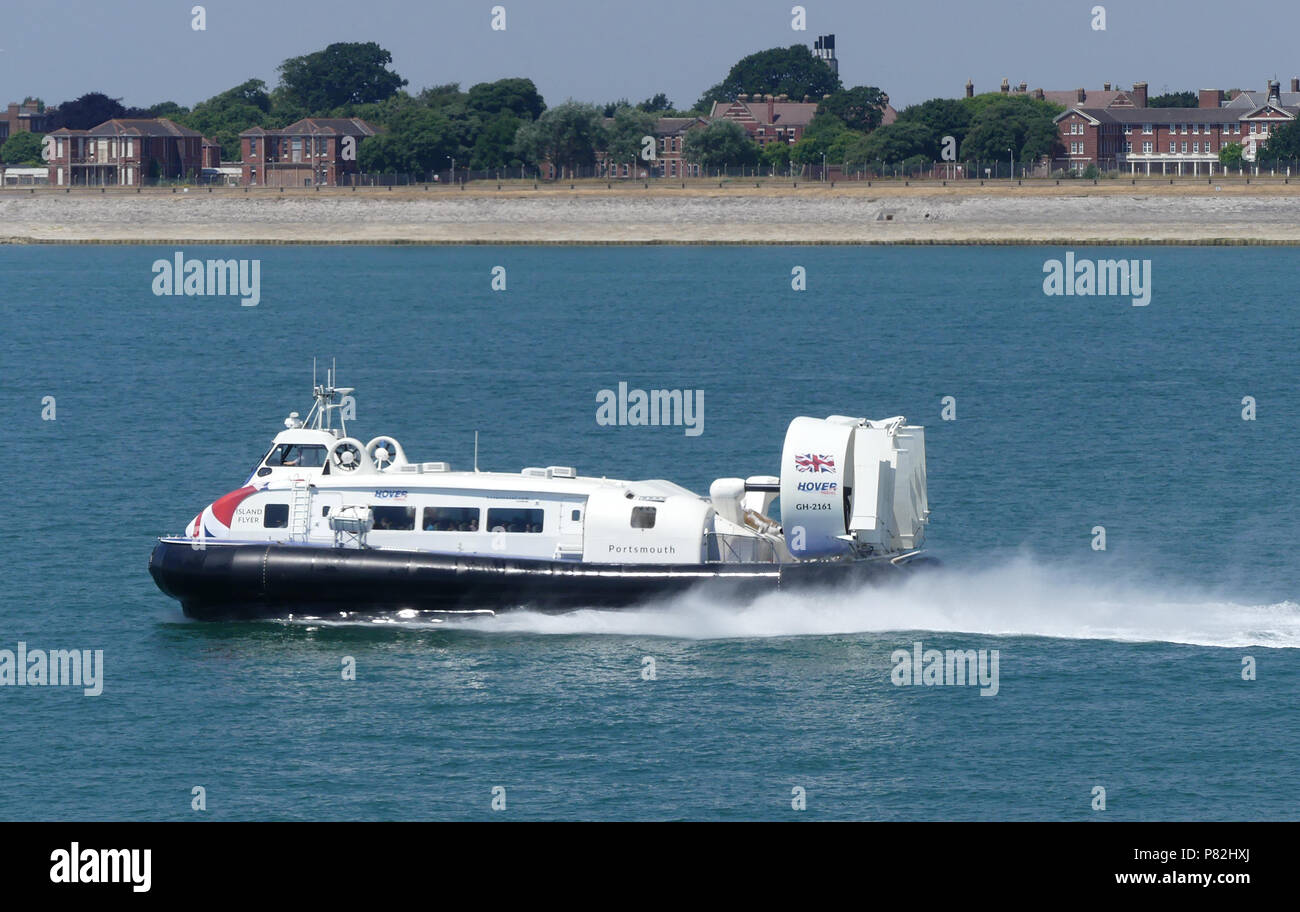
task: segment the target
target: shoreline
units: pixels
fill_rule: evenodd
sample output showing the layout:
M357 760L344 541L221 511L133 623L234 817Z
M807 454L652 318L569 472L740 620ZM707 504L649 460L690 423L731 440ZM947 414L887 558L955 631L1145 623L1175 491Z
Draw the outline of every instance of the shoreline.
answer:
M834 185L747 184L608 185L603 182L559 186L484 182L464 187L340 188L277 190L262 188L74 188L6 188L0 191L0 245L131 245L608 246L1300 246L1300 181L1231 178L1220 183L1107 180L1095 184L1067 180L979 186L974 182L838 182Z

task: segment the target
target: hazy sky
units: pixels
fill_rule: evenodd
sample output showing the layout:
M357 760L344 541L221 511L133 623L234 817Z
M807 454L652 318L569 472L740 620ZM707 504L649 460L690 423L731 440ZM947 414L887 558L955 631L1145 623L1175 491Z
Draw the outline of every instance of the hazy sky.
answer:
M530 76L550 105L571 98L603 102L625 97L635 102L663 90L677 106L688 107L744 54L769 47L811 42L818 34L835 33L844 84L873 84L887 91L898 108L934 96L957 97L970 77L980 92L998 87L1002 78L1052 90L1147 81L1153 93L1205 87L1261 88L1274 75L1285 83L1300 70L1294 51L1294 7L1272 0L1237 7L1207 0L893 0L804 0L808 31L791 30L791 0L458 0L207 0L207 30L191 30L191 0L5 0L0 25L0 103L35 95L52 104L96 90L141 106L172 99L188 106L255 76L274 86L279 62L337 41L374 40L393 52L393 68L410 82L410 89L458 80L463 86L509 76ZM1106 9L1107 31L1093 31L1091 10L1100 1ZM490 30L491 9L506 7L506 31Z

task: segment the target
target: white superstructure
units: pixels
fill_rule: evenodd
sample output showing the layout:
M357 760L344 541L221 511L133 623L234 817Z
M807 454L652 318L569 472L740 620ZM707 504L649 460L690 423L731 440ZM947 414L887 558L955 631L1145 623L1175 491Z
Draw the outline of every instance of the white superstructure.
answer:
M339 400L353 390L333 387L333 376L314 389L315 402L305 421L294 412L244 486L207 507L191 521L186 534L195 546L235 542L278 543L335 548L484 556L602 564L660 564L775 563L909 557L921 547L927 518L924 431L897 418L879 421L833 416L825 419L795 418L787 433L779 474L717 479L705 498L666 480L627 481L585 476L568 466L530 467L516 473L454 471L447 462L412 462L396 439L381 435L366 442L348 435ZM779 497L781 521L769 515Z

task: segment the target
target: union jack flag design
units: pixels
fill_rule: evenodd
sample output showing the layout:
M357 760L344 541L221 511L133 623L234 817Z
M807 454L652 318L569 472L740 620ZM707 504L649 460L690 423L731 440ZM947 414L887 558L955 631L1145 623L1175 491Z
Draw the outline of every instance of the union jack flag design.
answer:
M795 456L796 471L819 473L835 471L835 462L833 457L825 455L809 454Z

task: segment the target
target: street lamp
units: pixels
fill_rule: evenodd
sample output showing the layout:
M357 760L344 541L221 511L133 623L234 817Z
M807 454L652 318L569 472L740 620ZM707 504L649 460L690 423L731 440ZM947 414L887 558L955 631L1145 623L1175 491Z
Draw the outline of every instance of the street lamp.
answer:
M1014 152L1013 148L1008 148L1011 158L1011 179L1015 180L1014 179Z

